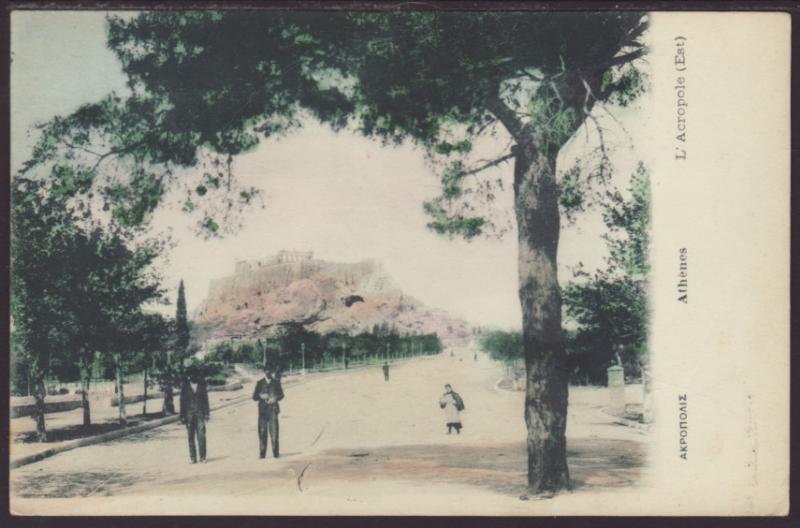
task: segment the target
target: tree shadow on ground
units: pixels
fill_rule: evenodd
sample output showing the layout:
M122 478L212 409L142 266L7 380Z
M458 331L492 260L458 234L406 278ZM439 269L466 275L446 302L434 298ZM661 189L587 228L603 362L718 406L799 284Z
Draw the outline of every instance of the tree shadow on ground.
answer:
M173 438L185 438L187 433L185 428L178 420L173 423L120 437L105 443L105 445L132 443L150 442L158 440L167 440Z
M309 485L315 480L339 479L357 481L365 481L390 479L419 481L429 484L456 484L482 487L497 493L518 496L525 492L527 480L527 456L525 442L489 446L452 444L400 446L360 449L342 449L330 450L320 454L321 459L314 462L314 471L309 474ZM625 440L593 439L576 439L568 441L568 458L572 490L621 488L637 485L645 462L644 444Z
M137 415L129 417L126 425L121 425L117 420L97 423L93 423L88 426L84 426L81 424L63 427L47 429L47 439L46 443L56 443L99 435L135 426L164 417L164 413L150 413L146 415ZM15 435L14 442L31 443L37 443L38 440L36 431L28 431Z
M133 485L152 480L153 477L143 474L97 471L75 472L68 472L27 474L13 481L11 488L12 493L19 497L26 498L70 498L94 496L105 496L116 495L120 491Z
M211 456L213 457L209 457L206 459L206 463L210 463L219 461L229 458L226 456Z

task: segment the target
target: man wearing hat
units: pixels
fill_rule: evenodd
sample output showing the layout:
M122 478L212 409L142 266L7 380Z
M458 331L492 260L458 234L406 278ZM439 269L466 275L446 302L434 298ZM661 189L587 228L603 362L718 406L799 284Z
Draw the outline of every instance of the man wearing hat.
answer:
M197 455L195 441L195 437L199 446L200 463L204 463L206 459L206 423L210 417L208 394L205 377L199 365L191 363L186 369L180 395L180 419L187 429L191 463L197 463Z
M260 451L260 458L266 458L268 436L271 441L272 451L274 458L279 458L279 430L278 415L280 411L279 401L283 399L284 395L280 381L271 367L264 367L264 377L257 382L252 399L258 402L258 431Z

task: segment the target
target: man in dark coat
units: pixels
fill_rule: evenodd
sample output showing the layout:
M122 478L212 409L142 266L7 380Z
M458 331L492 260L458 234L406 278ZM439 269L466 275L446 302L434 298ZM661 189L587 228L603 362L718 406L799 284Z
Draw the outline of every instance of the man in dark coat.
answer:
M265 368L265 376L257 382L252 399L258 402L258 431L260 450L260 458L266 458L268 436L271 441L273 456L279 459L279 426L278 417L280 410L279 401L283 399L284 395L280 380L270 368Z
M195 437L199 446L200 463L204 463L206 459L206 422L210 419L209 402L206 382L204 376L196 373L184 378L180 396L180 419L187 429L191 463L197 463L197 455L195 443Z
M382 368L384 376L385 381L388 381L389 379L389 367L390 369L388 362L385 362Z

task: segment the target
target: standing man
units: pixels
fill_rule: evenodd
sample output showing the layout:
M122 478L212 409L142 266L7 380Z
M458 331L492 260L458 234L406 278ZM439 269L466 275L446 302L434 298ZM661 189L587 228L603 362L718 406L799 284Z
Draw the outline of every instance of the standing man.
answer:
M257 382L253 395L253 400L257 401L259 413L258 420L258 430L260 450L260 458L265 458L267 449L267 438L271 439L272 450L274 458L279 458L279 429L278 416L280 412L279 401L283 399L284 395L280 381L269 367L264 368L264 377Z
M388 362L389 361L385 362L382 368L384 376L385 381L388 381L389 379L389 366Z
M197 455L195 441L195 437L199 446L200 463L206 463L206 423L210 418L209 403L205 378L199 370L191 370L184 379L180 395L180 419L187 429L191 463L197 463Z

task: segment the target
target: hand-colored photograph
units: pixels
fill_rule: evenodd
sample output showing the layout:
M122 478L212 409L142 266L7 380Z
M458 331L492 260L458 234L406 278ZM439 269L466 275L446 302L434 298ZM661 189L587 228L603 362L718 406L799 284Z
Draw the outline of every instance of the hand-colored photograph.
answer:
M655 289L665 292L674 306L702 301L700 247L668 248L667 264L660 268L652 247L662 241L653 220L679 209L659 206L656 197L672 178L655 152L664 151L672 164L691 163L698 155L701 70L693 60L694 33L675 40L676 21L641 11L239 10L112 11L18 10L11 13L10 511L18 515L638 515L666 512L655 459L679 469L701 455L703 394L673 385L656 360L672 353L654 344ZM668 458L658 448L658 438L668 439Z

